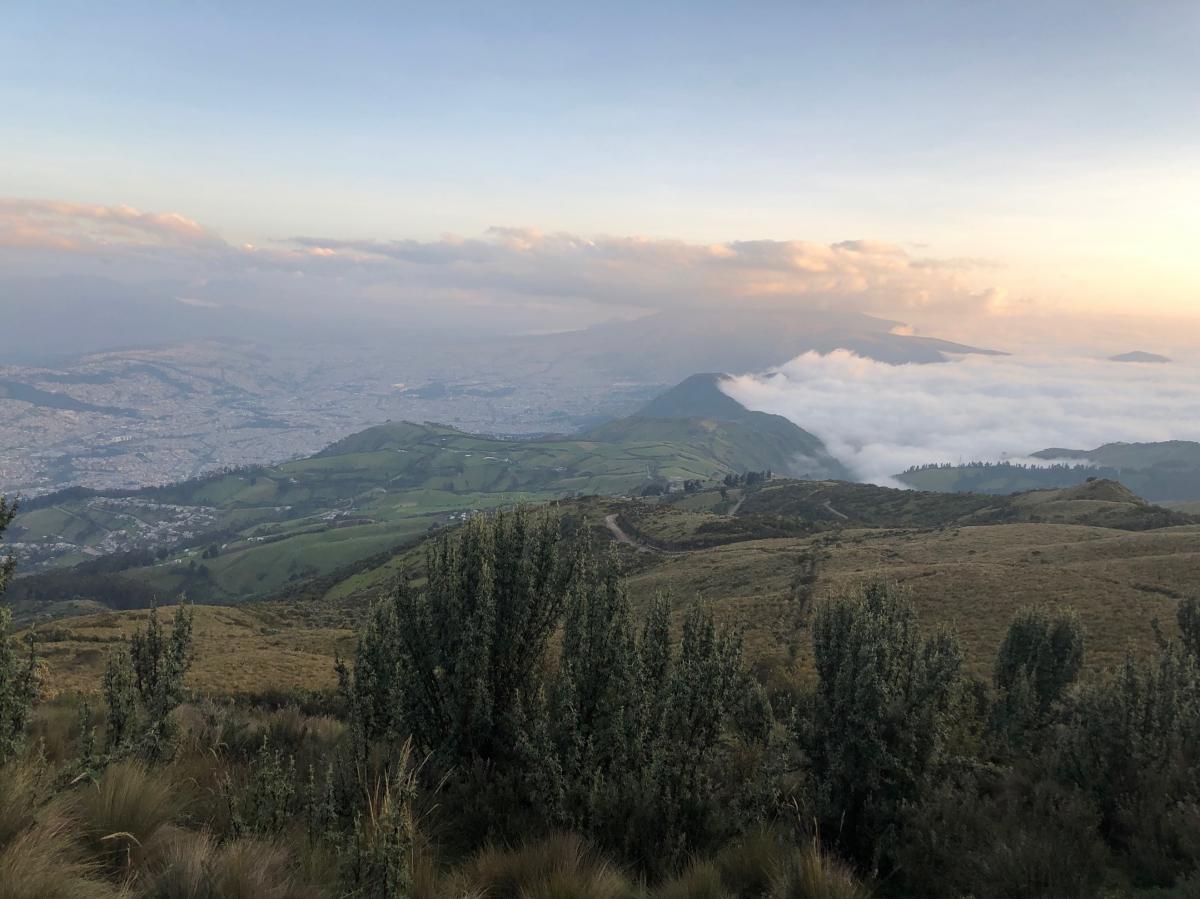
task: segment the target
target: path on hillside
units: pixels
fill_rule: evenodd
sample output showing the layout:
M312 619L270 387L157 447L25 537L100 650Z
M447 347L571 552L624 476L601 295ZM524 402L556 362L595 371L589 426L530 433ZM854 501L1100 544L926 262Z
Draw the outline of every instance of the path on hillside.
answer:
M735 516L746 499L746 495L744 491L736 502L734 506L730 508L727 514L731 517Z
M604 520L606 526L616 541L632 547L639 552L653 552L653 548L634 539L621 528L617 521L618 515L614 513L606 516Z
M824 507L833 514L845 520L849 520L849 516L836 509L831 505L830 501L825 501Z

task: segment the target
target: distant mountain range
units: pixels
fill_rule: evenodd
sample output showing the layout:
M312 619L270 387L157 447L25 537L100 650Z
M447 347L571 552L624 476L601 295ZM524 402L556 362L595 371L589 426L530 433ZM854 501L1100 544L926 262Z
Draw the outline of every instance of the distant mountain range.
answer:
M1134 351L1116 355L1109 357L1109 361L1131 363L1151 363L1164 364L1173 361L1168 357L1158 354L1142 351Z
M922 466L897 475L897 479L908 486L919 489L955 492L967 491L992 494L1005 494L1026 490L1071 486L1098 478L1117 480L1141 496L1153 501L1182 503L1200 501L1200 443L1189 441L1167 441L1150 443L1111 443L1090 450L1049 448L1030 454L1038 463L1028 464L975 462L963 465L936 465Z
M828 353L841 349L890 364L947 362L955 354L1004 355L999 352L933 338L897 333L899 323L858 313L808 310L789 312L754 310L733 312L707 310L684 313L660 313L639 319L599 325L580 331L513 340L520 350L555 366L609 373L614 377L658 378L665 382L677 381L697 371L761 371L780 365L806 352Z

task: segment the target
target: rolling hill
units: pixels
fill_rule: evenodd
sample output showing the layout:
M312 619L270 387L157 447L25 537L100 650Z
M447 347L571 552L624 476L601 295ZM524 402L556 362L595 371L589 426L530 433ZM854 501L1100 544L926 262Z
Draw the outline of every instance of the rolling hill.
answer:
M925 625L952 626L963 638L970 670L986 678L1011 616L1022 605L1051 601L1076 607L1087 631L1089 671L1120 661L1127 649L1142 653L1155 645L1155 622L1170 633L1176 604L1200 584L1200 522L1150 505L1111 481L1003 498L903 491L866 485L774 479L758 489L708 490L660 499L588 497L560 501L557 510L569 527L590 535L599 549L620 555L635 606L664 591L671 595L676 622L695 602L709 605L720 620L742 628L753 663L777 677L802 680L812 675L806 630L814 603L876 577L905 584ZM201 607L196 623L197 639L213 656L191 674L194 686L219 692L254 692L275 684L331 686L334 654L346 654L353 628L371 601L390 589L397 576L420 577L425 545L421 540L312 579L293 582L265 599L230 609ZM71 617L40 629L53 683L61 689L92 688L104 662L103 644L130 630L143 611ZM245 671L267 672L259 679Z
M840 468L816 438L779 417L748 411L720 392L712 376L686 382L632 417L611 422L583 435L520 440L474 435L432 424L388 423L351 435L308 458L132 492L97 492L75 489L33 500L23 508L6 535L26 574L11 587L10 598L19 615L71 613L101 607L141 607L153 596L170 599L183 593L200 602L233 603L268 594L289 583L320 575L389 549L473 513L517 502L540 502L580 495L637 493L649 483L716 482L728 474L768 469L782 472L840 474Z

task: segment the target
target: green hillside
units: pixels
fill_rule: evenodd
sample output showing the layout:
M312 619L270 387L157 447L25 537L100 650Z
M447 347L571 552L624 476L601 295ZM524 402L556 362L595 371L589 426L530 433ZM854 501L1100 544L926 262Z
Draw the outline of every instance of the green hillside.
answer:
M8 532L23 573L9 593L19 615L73 613L100 605L123 608L144 606L150 597L172 598L183 593L200 602L237 603L378 554L474 513L520 502L542 502L579 495L637 493L649 483L717 482L728 474L754 470L790 471L795 461L824 451L817 440L783 419L747 412L713 387L711 392L737 408L723 419L637 416L610 423L581 436L515 440L475 435L433 424L389 423L349 436L309 458L129 493L97 493L77 490L31 502Z
M739 461L751 470L768 470L793 477L849 479L849 472L830 455L820 439L781 416L749 410L721 391L718 385L724 374L695 374L652 401L634 416L604 425L590 432L590 436L604 440L682 439L690 444L703 446L717 458Z

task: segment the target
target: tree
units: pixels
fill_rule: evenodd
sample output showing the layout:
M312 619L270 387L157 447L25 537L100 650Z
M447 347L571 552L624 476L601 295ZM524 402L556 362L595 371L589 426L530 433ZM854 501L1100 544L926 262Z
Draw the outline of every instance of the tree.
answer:
M23 655L16 650L9 635L11 614L8 608L0 606L0 765L11 758L21 749L29 713L37 693L36 658L32 636L27 639L28 652ZM0 560L0 594L4 593L15 567L15 561L11 556ZM5 531L15 514L15 506L0 496L0 536Z
M109 658L104 681L108 713L108 734L105 744L112 750L129 747L136 738L140 738L142 751L151 758L162 758L169 754L173 735L171 713L183 700L183 679L190 666L193 616L190 605L182 603L176 607L170 634L159 623L157 606L151 606L145 631L139 628L134 634L127 649L116 651Z
M1058 775L1069 784L1091 795L1100 810L1100 831L1110 845L1128 854L1144 881L1168 886L1175 878L1196 869L1195 810L1200 803L1200 671L1195 658L1176 644L1167 644L1155 660L1139 661L1128 655L1123 665L1104 678L1087 684L1073 705L1057 747Z
M1180 602L1176 616L1181 636L1181 641L1185 650L1198 660L1200 660L1200 599L1190 598Z
M997 697L992 716L993 732L1011 745L1020 741L1028 731L1045 726L1082 669L1084 653L1084 636L1078 616L1073 610L1059 608L1027 607L1019 611L1010 625L996 661L994 679Z
M411 734L415 745L449 767L483 761L500 764L511 757L542 688L542 662L549 637L557 626L573 581L573 560L560 557L557 520L520 509L491 516L478 516L433 544L426 557L427 584L420 593L401 583L382 607L375 610L359 640L353 677L344 671L342 681L367 738Z
M801 722L800 739L809 756L814 810L824 836L839 843L858 862L878 868L885 865L895 845L904 807L918 800L937 776L946 745L947 720L959 680L962 655L956 640L945 631L922 639L914 610L897 587L875 582L858 594L819 606L813 621L814 659L818 680L810 716Z

